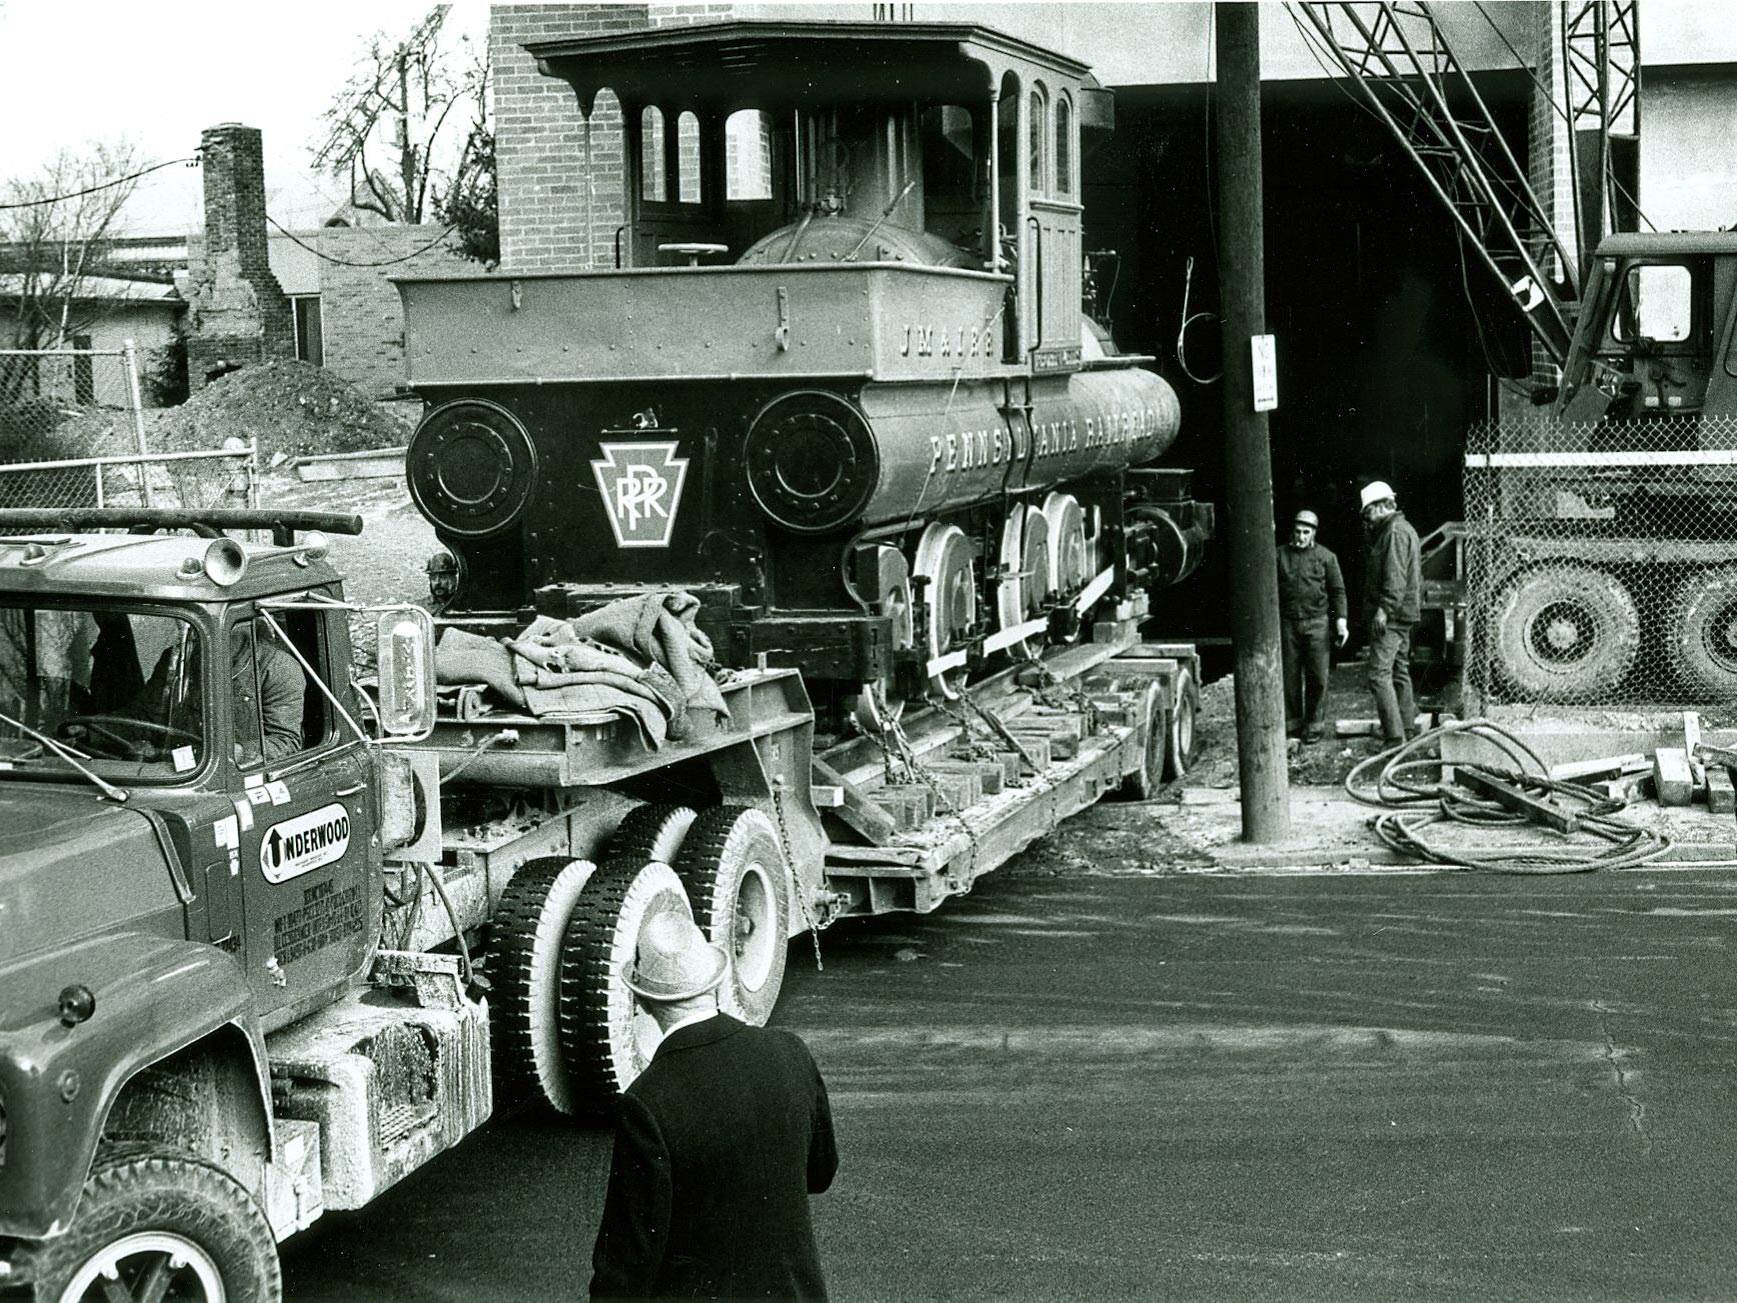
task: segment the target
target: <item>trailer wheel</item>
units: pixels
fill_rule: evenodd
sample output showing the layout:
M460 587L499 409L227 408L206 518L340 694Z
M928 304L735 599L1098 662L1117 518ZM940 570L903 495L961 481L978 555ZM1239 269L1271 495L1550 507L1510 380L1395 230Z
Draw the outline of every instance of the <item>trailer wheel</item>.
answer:
M1170 716L1165 707L1162 682L1155 679L1118 680L1114 688L1124 692L1139 692L1139 721L1147 732L1139 766L1125 776L1116 792L1117 797L1129 800L1147 800L1155 796L1164 782L1170 730Z
M559 1011L560 1039L578 1106L587 1113L604 1113L647 1064L658 1037L655 1022L637 1006L635 997L622 980L622 970L634 958L640 933L648 918L667 910L692 915L681 881L667 863L611 860L599 867L582 888L562 942Z
M1737 567L1724 567L1690 575L1676 589L1667 608L1666 637L1678 677L1686 690L1707 701L1726 701L1737 693Z
M262 1211L244 1188L224 1172L178 1150L152 1145L127 1145L101 1149L82 1191L76 1220L64 1236L20 1249L14 1263L23 1279L32 1282L35 1299L72 1303L102 1303L115 1297L188 1300L203 1303L277 1303L283 1296L274 1235Z
M1572 564L1541 567L1514 576L1499 591L1495 605L1495 653L1500 674L1523 699L1549 703L1594 700L1615 688L1634 663L1640 646L1640 620L1634 601L1623 583L1608 571Z
M760 810L721 806L704 812L695 820L676 868L694 906L695 920L709 938L729 953L732 964L720 992L720 1007L725 1012L755 1026L766 1024L778 999L786 966L789 913L789 883L776 829Z
M582 1111L563 1055L558 1011L563 943L575 905L596 867L588 861L556 857L534 859L520 866L505 889L491 927L491 951L494 992L489 1018L497 1050L495 1061L502 1094L511 1100L541 1101L562 1115L572 1116Z
M694 808L668 803L651 803L635 808L626 815L608 842L608 859L634 860L641 863L652 861L673 865L696 816Z
M1193 669L1185 665L1178 670L1174 704L1168 713L1165 732L1166 744L1163 775L1166 781L1177 781L1191 771L1198 756L1199 746L1197 727L1200 698L1199 689Z

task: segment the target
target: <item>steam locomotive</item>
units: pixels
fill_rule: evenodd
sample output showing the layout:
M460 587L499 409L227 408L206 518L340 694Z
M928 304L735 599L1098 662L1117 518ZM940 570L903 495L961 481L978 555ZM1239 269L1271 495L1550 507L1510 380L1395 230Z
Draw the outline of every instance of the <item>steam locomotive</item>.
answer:
M1093 256L1083 253L1080 161L1112 123L1111 97L1079 62L976 25L729 22L528 45L542 72L573 86L583 130L582 178L620 133L626 191L612 268L572 273L403 279L410 385L430 405L406 454L411 494L448 551L430 563L437 604L449 620L517 622L533 611L568 617L647 586L681 587L702 599L700 621L725 663L798 666L822 716L873 721L878 703L955 697L970 678L1082 636L1096 611L1189 574L1212 530L1212 508L1191 498L1188 470L1151 468L1178 433L1179 401L1143 357L1121 353L1095 319Z

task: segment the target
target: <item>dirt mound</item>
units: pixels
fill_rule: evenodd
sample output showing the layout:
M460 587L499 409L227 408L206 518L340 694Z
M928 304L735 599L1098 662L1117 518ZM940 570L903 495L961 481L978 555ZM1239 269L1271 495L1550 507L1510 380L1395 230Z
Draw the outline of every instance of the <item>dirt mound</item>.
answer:
M295 360L272 360L242 368L218 378L178 407L162 414L150 439L154 449L166 451L220 448L227 438L257 439L262 460L400 446L407 442L409 428L354 386L322 368Z

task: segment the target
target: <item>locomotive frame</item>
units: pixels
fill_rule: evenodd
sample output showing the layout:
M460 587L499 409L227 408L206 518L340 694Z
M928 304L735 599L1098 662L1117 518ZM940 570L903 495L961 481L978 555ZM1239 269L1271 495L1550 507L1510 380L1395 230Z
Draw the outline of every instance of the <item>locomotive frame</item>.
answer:
M579 273L402 279L410 388L431 404L406 457L412 495L454 557L437 598L447 621L518 624L533 611L568 617L647 586L684 588L702 598L701 622L725 664L800 668L824 732L876 726L877 702L957 697L964 683L1086 636L1093 618L1191 572L1212 529L1211 507L1192 500L1188 470L1148 468L1176 436L1178 399L1142 356L1122 354L1089 314L1080 173L1085 141L1112 126L1111 97L1079 62L976 25L731 22L528 45L542 71L573 86L583 124L585 176L601 151L606 89L619 107L626 191L613 268Z

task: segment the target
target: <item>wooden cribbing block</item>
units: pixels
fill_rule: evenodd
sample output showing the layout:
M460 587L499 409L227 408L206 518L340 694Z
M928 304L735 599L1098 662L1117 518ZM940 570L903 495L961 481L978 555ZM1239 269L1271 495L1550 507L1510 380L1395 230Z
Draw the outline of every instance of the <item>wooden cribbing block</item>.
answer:
M1017 732L1017 724L1029 721L1041 724L1053 735L1079 739L1085 735L1085 722L1082 716L1072 711L1052 711L1038 708L1017 720L1010 722Z
M934 777L938 785L955 807L961 809L974 803L981 798L982 790L976 767L955 762L927 763L926 768Z
M947 761L931 764L929 768L938 773L955 773L969 775L976 781L980 796L995 795L1004 787L1004 772L1000 762L984 761L968 758L956 758Z
M1654 752L1653 773L1659 803L1664 806L1685 806L1691 803L1694 787L1694 781L1687 754L1683 748L1659 748Z
M1707 791L1709 810L1714 813L1737 813L1737 788L1734 784L1729 770L1725 766L1713 765L1707 768Z
M1629 801L1653 798L1655 788L1654 779L1650 768L1644 773L1623 775L1613 779L1595 781L1588 784L1596 791L1608 798Z
M1561 781L1583 781L1606 778L1651 770L1651 760L1643 752L1560 763L1550 767L1549 776L1553 779Z
M1018 779L1025 767L1018 753L1013 751L998 751L996 757L1002 769L1004 788Z

